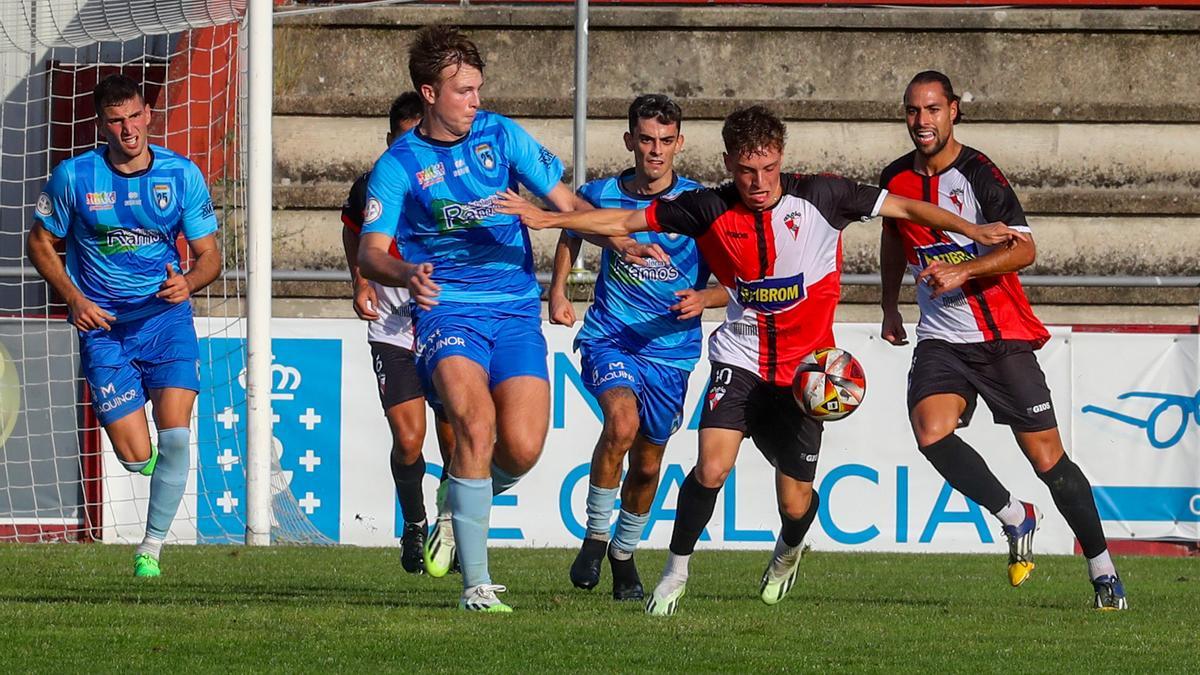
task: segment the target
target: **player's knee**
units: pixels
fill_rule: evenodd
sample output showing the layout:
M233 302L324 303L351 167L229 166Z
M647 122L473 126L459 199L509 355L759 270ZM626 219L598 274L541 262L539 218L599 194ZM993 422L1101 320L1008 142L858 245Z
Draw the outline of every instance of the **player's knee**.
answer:
M606 449L613 452L619 452L622 456L632 445L636 438L639 428L639 421L636 411L631 414L623 412L613 414L606 418L602 434L602 441Z
M400 432L393 434L393 439L392 454L393 460L405 465L413 463L416 459L422 455L424 441L423 437L411 432Z
M631 463L626 475L625 481L630 484L642 486L656 484L659 478L661 462L660 458L643 458Z
M793 492L786 501L780 505L780 512L786 518L790 520L799 520L803 518L808 514L812 501L813 492L810 484Z
M924 448L935 444L954 433L957 428L957 419L949 419L932 416L914 417L912 421L914 435L919 448Z
M731 468L723 463L715 462L700 462L695 469L695 478L701 485L707 488L719 488L723 485L730 472Z

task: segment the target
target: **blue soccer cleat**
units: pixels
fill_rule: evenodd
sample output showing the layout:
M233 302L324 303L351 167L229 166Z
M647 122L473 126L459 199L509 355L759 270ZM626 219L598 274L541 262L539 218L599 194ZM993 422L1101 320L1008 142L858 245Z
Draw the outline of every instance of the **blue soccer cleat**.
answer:
M1093 580L1092 582L1095 592L1094 609L1105 611L1123 610L1128 609L1124 588L1119 576L1114 575L1104 575Z
M1009 551L1008 574L1010 583L1014 588L1022 585L1029 577L1035 566L1032 559L1033 555L1033 539L1035 532L1039 529L1042 516L1040 510L1033 504L1026 502L1020 502L1025 510L1025 517L1021 524L1017 526L1003 525L1002 530L1009 543Z

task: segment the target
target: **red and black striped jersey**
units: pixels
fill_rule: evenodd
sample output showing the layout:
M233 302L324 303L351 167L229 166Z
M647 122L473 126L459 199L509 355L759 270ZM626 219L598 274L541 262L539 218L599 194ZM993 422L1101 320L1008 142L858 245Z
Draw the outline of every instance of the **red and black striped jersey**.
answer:
M974 343L997 340L1027 340L1039 347L1049 339L1049 333L1032 311L1017 274L1013 273L969 280L962 288L935 298L927 285L918 284L917 298L921 313L916 332L918 340L935 339L956 343ZM931 176L914 171L915 150L896 160L881 173L881 185L894 194L935 204L976 224L1000 221L1017 230L1028 232L1029 226L1019 201L1004 175L985 154L964 145L958 157L947 169ZM894 228L904 242L909 270L916 277L930 261L962 262L985 254L992 249L957 233L938 231L906 220L885 219L884 228Z
M799 361L817 348L834 346L832 323L840 292L842 263L841 232L851 222L876 216L887 191L830 175L803 176L786 174L781 177L782 197L772 208L757 213L744 206L733 184L681 193L674 197L655 200L646 210L646 220L653 230L693 237L711 271L730 296L725 322L710 336L709 347L711 360L742 367L775 384L789 385Z

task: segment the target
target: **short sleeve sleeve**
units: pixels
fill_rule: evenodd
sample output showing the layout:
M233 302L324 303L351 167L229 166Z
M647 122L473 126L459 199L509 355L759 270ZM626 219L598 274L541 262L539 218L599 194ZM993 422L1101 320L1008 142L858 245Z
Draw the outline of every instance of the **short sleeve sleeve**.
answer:
M183 234L189 240L196 240L214 233L218 228L218 222L209 190L203 175L198 167L188 160L184 174L185 196L182 214Z
M544 198L561 181L564 171L563 163L555 154L543 146L515 122L500 115L505 134L507 158L515 170L516 178L526 187L539 197Z
M352 186L342 207L341 218L343 225L356 234L361 234L363 226L363 214L366 203L366 192L370 174L365 174L357 179Z
M840 230L845 228L851 222L868 220L878 215L887 194L886 190L875 186L858 183L840 176L822 175L815 178L819 181L819 190L823 197L820 207L823 214L833 227Z
M699 237L705 233L720 214L726 210L724 202L713 190L699 189L657 199L652 202L646 210L646 220L652 230L661 232L676 233L695 238Z
M985 222L1002 222L1015 229L1029 230L1027 219L1019 200L1009 183L1000 170L985 156L979 155L980 161L972 182Z
M51 234L61 239L66 237L73 215L74 202L73 187L73 178L70 162L63 162L56 167L36 203L34 217Z
M366 195L361 217L363 234L380 233L394 238L403 212L405 199L411 187L399 162L389 154L383 154L374 166L367 184Z

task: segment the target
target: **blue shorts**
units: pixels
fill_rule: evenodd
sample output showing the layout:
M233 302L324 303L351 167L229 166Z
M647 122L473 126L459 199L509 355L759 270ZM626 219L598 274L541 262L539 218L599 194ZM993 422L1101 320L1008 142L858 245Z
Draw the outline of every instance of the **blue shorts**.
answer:
M440 404L433 383L433 374L440 361L452 356L463 356L479 364L489 375L489 388L494 388L503 381L518 376L534 376L548 381L547 344L541 330L540 300L493 305L458 304L442 303L430 309L414 312L414 328L418 371L429 401L440 411Z
M184 302L155 315L114 324L109 332L102 329L79 332L81 367L93 395L92 406L101 424L106 426L145 406L148 390L175 388L199 391L199 352L190 303Z
M633 391L638 401L640 428L639 433L649 441L657 445L665 445L669 439L681 426L689 375L688 371L647 360L606 341L580 340L578 346L581 356L582 379L587 390L598 399L604 391L617 387L627 387Z

